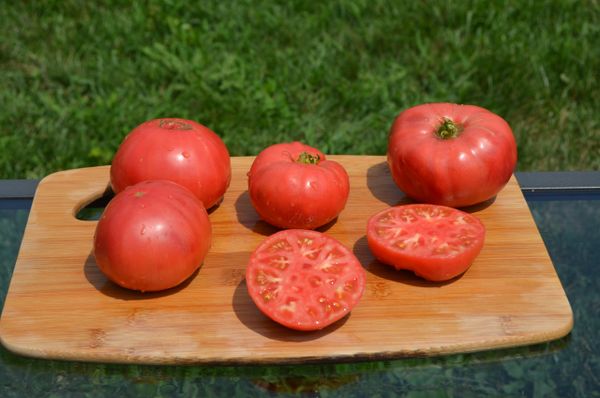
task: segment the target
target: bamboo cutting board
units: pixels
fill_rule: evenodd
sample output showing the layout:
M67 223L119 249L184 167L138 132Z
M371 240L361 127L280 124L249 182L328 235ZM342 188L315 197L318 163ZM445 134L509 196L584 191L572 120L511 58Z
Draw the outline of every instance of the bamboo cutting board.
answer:
M35 196L0 322L0 340L10 351L29 356L58 359L106 362L191 364L196 363L298 363L324 360L381 359L466 352L537 343L559 338L571 332L573 321L569 303L515 178L503 189L494 202L468 209L482 219L487 229L486 243L479 257L465 275L447 283L428 283L405 271L397 271L374 260L366 243L366 222L370 215L391 205L408 202L393 183L383 156L330 156L345 166L351 178L351 191L347 205L335 223L321 229L354 250L367 272L367 287L362 300L349 316L321 331L307 333L289 330L262 315L248 296L244 280L245 267L251 251L275 229L259 220L248 199L246 176L253 157L232 158L232 182L221 205L210 213L214 236L211 250L200 270L182 286L160 293L139 293L127 291L109 282L97 269L92 252L92 239L96 222L75 219L78 209L102 195L109 184L109 166L71 170L52 174L41 181Z

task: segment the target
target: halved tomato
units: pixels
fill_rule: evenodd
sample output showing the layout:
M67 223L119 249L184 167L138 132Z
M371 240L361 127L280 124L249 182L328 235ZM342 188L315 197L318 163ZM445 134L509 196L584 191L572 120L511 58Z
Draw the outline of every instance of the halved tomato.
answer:
M485 227L478 218L468 213L449 207L426 204L414 204L391 207L374 215L368 220L367 237L369 248L378 260L399 269L411 270L417 275L431 281L443 281L451 279L465 272L471 265L483 247L485 235Z
M281 231L272 235L259 245L252 254L246 272L246 281L249 295L261 311L271 319L287 327L298 330L319 330L346 316L361 299L365 286L365 272L360 263L353 253L340 242L320 232L309 230L290 229Z

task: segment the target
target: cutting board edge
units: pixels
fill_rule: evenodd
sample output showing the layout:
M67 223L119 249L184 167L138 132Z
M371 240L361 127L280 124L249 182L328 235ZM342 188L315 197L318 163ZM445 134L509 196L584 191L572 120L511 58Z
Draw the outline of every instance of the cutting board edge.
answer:
M531 335L513 336L508 336L483 342L451 345L440 345L429 349L360 351L324 357L320 355L298 355L290 357L280 356L272 356L254 357L242 356L225 358L213 356L202 357L197 355L173 357L169 358L153 356L129 356L104 354L100 355L91 350L73 350L69 352L64 352L57 350L45 350L38 347L22 346L18 343L13 344L7 337L0 318L0 342L6 349L14 354L27 357L63 361L81 361L95 363L104 363L134 365L214 365L233 366L256 365L283 365L350 362L355 361L369 361L392 360L407 358L427 358L447 356L456 354L482 352L521 347L554 341L565 337L572 331L573 325L572 312L565 317L566 323L561 327L554 330Z

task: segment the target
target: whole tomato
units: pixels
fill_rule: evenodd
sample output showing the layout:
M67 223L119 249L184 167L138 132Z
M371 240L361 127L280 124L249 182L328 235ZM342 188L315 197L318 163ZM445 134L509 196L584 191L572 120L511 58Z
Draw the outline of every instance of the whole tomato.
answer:
M430 103L416 106L404 111L395 119L389 136L387 158L394 181L403 192L418 201L455 207L469 206L492 198L505 186L514 171L517 159L517 152L515 140L511 128L503 118L481 107L470 105L460 105L448 103Z
M203 261L210 247L212 234L208 215L202 203L190 191L175 183L165 180L143 181L128 187L119 193L110 201L97 225L94 237L94 254L98 267L112 281L125 288L142 291L157 291L174 287L190 277Z
M154 180L163 179L173 181L187 188L202 201L207 209L212 207L221 200L230 183L231 175L230 157L227 148L219 136L205 126L190 120L171 118L149 120L131 131L124 140L116 153L111 166L111 185L116 194L129 186L145 180Z
M248 188L251 202L262 219L275 226L283 228L314 229L335 219L344 208L349 194L349 177L342 165L336 162L327 160L325 155L319 150L298 142L276 144L264 149L255 159L248 174Z

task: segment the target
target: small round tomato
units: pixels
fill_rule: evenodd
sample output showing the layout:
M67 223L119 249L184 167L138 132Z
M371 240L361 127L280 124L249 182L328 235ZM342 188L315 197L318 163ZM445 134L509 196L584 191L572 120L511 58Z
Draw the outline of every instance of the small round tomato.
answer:
M394 181L403 192L417 201L456 207L464 207L485 201L493 197L503 188L510 178L515 168L517 157L516 143L511 129L507 122L499 116L481 107L446 103L433 103L416 106L404 111L394 120L389 137L387 157Z
M252 204L261 218L271 224L280 228L314 229L334 220L344 208L349 194L349 177L342 165L336 162L327 160L325 155L319 150L298 142L276 144L264 149L255 159L248 174L248 189Z
M227 148L219 136L206 127L194 121L174 118L149 120L138 126L129 133L119 147L112 162L110 173L112 188L117 193L129 186L145 180L171 180L187 188L202 201L207 209L217 204L222 198L229 185L231 177L230 157Z
M289 229L277 232L261 243L252 254L246 272L246 282L249 295L261 311L271 319L287 327L298 330L316 330L324 328L348 314L359 301L365 289L365 271L351 251L338 241L318 231Z
M464 273L471 265L480 252L484 244L485 228L479 219L468 213L449 207L426 204L413 204L390 207L374 215L369 219L367 227L367 239L370 250L379 261L399 269L411 270L418 276L431 281L445 281Z
M190 277L201 265L211 245L211 227L207 213L202 203L190 191L175 183L164 180L142 182L128 187L113 198L106 207L97 225L94 237L94 254L98 267L112 281L125 288L142 291L157 291L174 287Z

